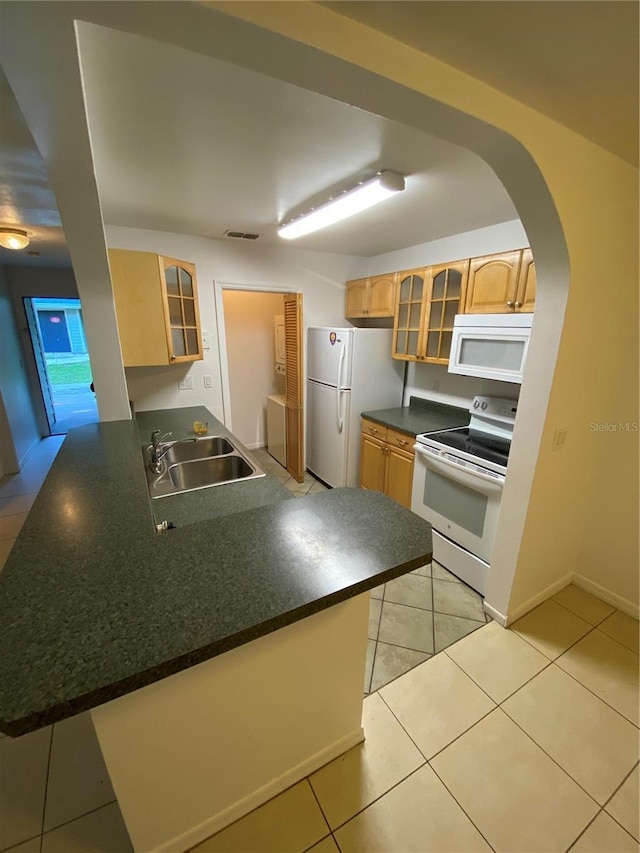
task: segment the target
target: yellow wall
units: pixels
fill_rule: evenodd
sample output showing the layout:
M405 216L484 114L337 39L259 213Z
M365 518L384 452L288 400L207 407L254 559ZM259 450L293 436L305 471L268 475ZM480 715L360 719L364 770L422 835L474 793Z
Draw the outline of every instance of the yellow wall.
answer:
M223 2L206 4L345 60L476 117L510 134L530 152L548 185L564 231L571 270L568 302L547 412L508 610L512 615L565 575L576 572L624 603L638 606L637 435L593 432L589 424L599 422L637 421L638 172L632 166L550 119L441 62L313 3ZM552 439L555 428L568 429L565 449L552 451ZM519 208L525 197L512 196Z

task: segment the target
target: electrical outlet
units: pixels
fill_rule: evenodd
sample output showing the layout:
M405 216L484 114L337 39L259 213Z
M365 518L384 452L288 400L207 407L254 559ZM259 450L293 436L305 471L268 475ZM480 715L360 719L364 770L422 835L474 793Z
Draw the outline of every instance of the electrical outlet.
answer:
M179 390L193 390L194 385L192 376L187 375L178 381L178 386Z
M213 386L212 380L212 376L210 375L206 375L203 377L204 387L207 388L212 388Z
M556 451L564 448L566 441L568 429L566 428L557 428L554 433L552 446L552 450Z
M207 330L202 330L202 342L204 350L211 350L211 333Z

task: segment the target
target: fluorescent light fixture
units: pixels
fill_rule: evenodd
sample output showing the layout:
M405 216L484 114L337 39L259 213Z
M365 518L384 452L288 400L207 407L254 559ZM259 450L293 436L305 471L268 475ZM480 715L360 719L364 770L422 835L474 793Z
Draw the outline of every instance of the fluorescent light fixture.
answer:
M403 176L389 171L382 171L374 178L359 185L355 188L346 192L279 228L278 235L285 239L295 239L346 219L375 205L405 188L405 181Z
M8 249L17 250L26 248L29 244L29 238L26 231L10 228L0 228L0 246Z

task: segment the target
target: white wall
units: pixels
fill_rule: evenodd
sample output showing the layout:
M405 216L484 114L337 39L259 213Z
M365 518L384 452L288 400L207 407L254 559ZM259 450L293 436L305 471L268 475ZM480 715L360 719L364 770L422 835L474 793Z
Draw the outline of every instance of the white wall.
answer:
M32 400L28 376L14 316L8 278L5 268L0 268L0 398L3 411L0 415L0 429L2 468L5 474L14 473L21 467L29 452L38 442L41 436Z
M365 259L359 275L364 276L411 269L527 247L529 242L522 224L519 220L513 220L508 222L473 230L437 240L424 243Z
M230 427L238 438L249 448L264 446L267 442L266 425L266 399L268 395L282 393L282 379L275 371L275 350L274 317L284 313L283 294L231 290L225 289L223 293L224 318L229 381L231 416Z
M361 259L354 256L314 252L286 247L240 243L230 240L213 240L185 235L112 226L107 226L106 231L108 247L153 252L192 262L196 265L202 328L211 332L211 349L204 352L204 359L189 365L176 365L154 368L127 368L126 373L129 396L137 411L200 405L205 405L216 417L225 422L225 409L228 405L223 392L223 370L226 381L226 354L220 351L219 319L216 315L216 304L221 284L243 285L273 291L297 291L303 293L303 320L305 328L311 325L344 325L344 282L355 277ZM178 380L188 374L194 378L194 390L178 390ZM204 387L204 375L213 376L213 388Z

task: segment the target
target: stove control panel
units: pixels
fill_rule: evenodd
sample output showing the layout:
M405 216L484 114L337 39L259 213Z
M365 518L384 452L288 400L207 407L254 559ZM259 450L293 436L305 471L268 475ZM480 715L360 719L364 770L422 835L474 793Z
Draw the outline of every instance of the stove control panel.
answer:
M514 420L517 412L518 401L505 398L478 395L474 397L470 410L472 415L486 415L497 416Z

